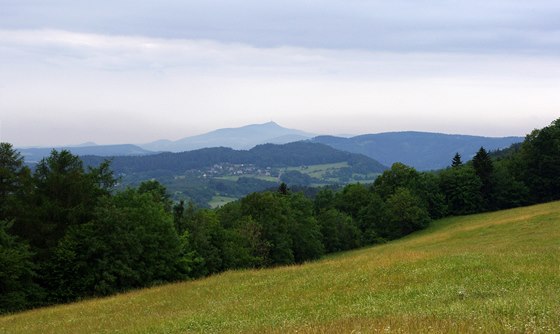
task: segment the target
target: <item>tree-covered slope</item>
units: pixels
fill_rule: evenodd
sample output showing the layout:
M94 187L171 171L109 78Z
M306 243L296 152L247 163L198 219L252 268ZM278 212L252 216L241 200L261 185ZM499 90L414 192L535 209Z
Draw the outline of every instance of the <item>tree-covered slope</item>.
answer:
M197 150L178 153L169 152L145 156L121 156L113 157L111 165L114 171L127 173L160 170L176 172L182 172L193 169L198 169L220 163L243 164L251 164L261 167L280 167L312 165L342 162L348 162L351 166L366 169L371 173L379 173L387 168L374 160L362 155L341 151L322 144L306 142L295 142L283 145L267 144L259 145L249 150L235 150L223 147L201 149ZM104 157L84 156L83 159L86 165L96 165L105 159Z
M387 166L391 166L395 162L400 162L420 170L432 170L444 168L450 165L450 159L455 153L459 153L466 161L472 158L481 146L490 151L506 148L513 144L523 141L523 137L514 137L492 138L488 137L418 132L408 131L410 132L391 132L375 134L367 134L349 138L345 138L330 136L318 136L311 141L325 144L337 149L355 153L363 154L376 160Z
M156 332L176 333L193 332L376 332L380 331L426 333L470 332L556 332L560 323L560 302L557 297L560 286L560 249L560 201L546 204L491 213L443 219L435 222L427 229L400 240L356 251L338 254L313 263L263 270L249 270L228 272L200 280L156 287L102 299L97 299L0 317L0 333L82 333L115 332L131 333Z

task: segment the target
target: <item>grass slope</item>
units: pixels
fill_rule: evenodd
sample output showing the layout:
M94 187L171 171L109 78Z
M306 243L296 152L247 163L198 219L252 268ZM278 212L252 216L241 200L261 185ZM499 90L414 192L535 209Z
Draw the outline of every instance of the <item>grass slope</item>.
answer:
M430 228L403 239L380 246L340 254L309 264L271 269L230 272L200 280L157 287L107 298L25 312L0 318L0 333L38 333L61 332L75 333L130 332L174 333L191 332L413 332L447 333L452 332L559 332L560 325L560 202L492 213L446 219L435 222Z

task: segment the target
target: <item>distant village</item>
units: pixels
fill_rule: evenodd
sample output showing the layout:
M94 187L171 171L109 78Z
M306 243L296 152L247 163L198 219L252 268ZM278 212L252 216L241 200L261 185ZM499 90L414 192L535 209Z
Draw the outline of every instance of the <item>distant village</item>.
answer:
M249 175L255 177L279 177L279 170L276 168L268 167L264 168L262 167L258 167L253 164L242 164L220 163L204 169L196 170L192 170L187 173L192 175L195 174L201 178L214 178L218 177L241 176Z

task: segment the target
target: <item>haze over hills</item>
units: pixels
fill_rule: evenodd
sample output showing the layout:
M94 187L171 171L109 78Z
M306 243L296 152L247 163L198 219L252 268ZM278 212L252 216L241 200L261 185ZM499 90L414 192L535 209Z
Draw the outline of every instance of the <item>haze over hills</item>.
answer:
M247 150L261 144L285 144L291 142L308 139L317 136L300 130L284 128L272 121L264 124L254 124L236 128L225 128L216 130L200 135L182 138L176 141L160 140L145 144L138 145L147 150L159 151L182 152L204 148L217 147L229 147L233 149L240 149Z
M58 147L57 149L68 149L74 154L82 156L91 155L106 157L121 156L138 156L154 154L161 152L181 152L197 150L202 148L225 147L237 150L248 150L256 146L269 143L274 144L284 144L304 140L325 144L339 150L366 155L388 167L397 162L401 162L419 170L429 170L446 168L457 151L465 162L471 159L481 146L490 151L507 148L512 144L521 142L524 137L489 137L409 131L372 134L366 134L350 137L324 135L318 136L301 130L285 128L274 122L269 122L262 124L254 124L236 128L228 128L218 129L198 136L186 137L177 141L161 140L146 144L138 145L127 144L123 145L97 145L90 143L74 146ZM20 150L28 163L35 163L50 153L51 148L25 148Z
M400 162L420 170L431 170L444 168L450 165L452 157L458 152L462 157L463 161L469 161L482 146L488 151L507 148L511 145L523 141L524 137L489 137L421 132L408 131L404 132L392 132L373 134L368 134L347 138L331 136L317 136L311 141L325 144L337 149L349 152L363 154L376 160L387 166L391 166L394 162Z
M75 146L65 146L50 148L20 148L18 149L27 163L36 163L51 153L52 149L61 150L66 149L72 152L73 154L81 156L88 155L95 155L107 157L108 156L134 156L154 154L154 152L148 151L138 146L131 144L107 145L96 145L93 143L86 143Z

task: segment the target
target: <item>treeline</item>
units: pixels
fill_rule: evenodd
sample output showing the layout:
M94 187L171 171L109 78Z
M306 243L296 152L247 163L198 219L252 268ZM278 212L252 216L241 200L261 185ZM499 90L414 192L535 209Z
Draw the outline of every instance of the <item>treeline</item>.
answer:
M33 173L24 165L22 157L10 144L0 144L0 312L7 312L94 296L100 296L161 283L200 277L230 269L265 267L303 262L319 258L324 254L383 242L403 236L427 226L430 220L446 216L480 212L560 199L560 120L530 134L522 145L492 156L482 148L470 162L464 163L458 154L452 159L450 168L434 173L422 173L397 162L371 185L353 184L336 191L326 188L309 197L289 189L284 183L277 190L252 194L215 210L197 208L191 204L173 203L162 185L155 181L144 182L138 187L113 194L115 181L108 163L85 169L81 160L67 151L53 151L49 157L41 161Z

